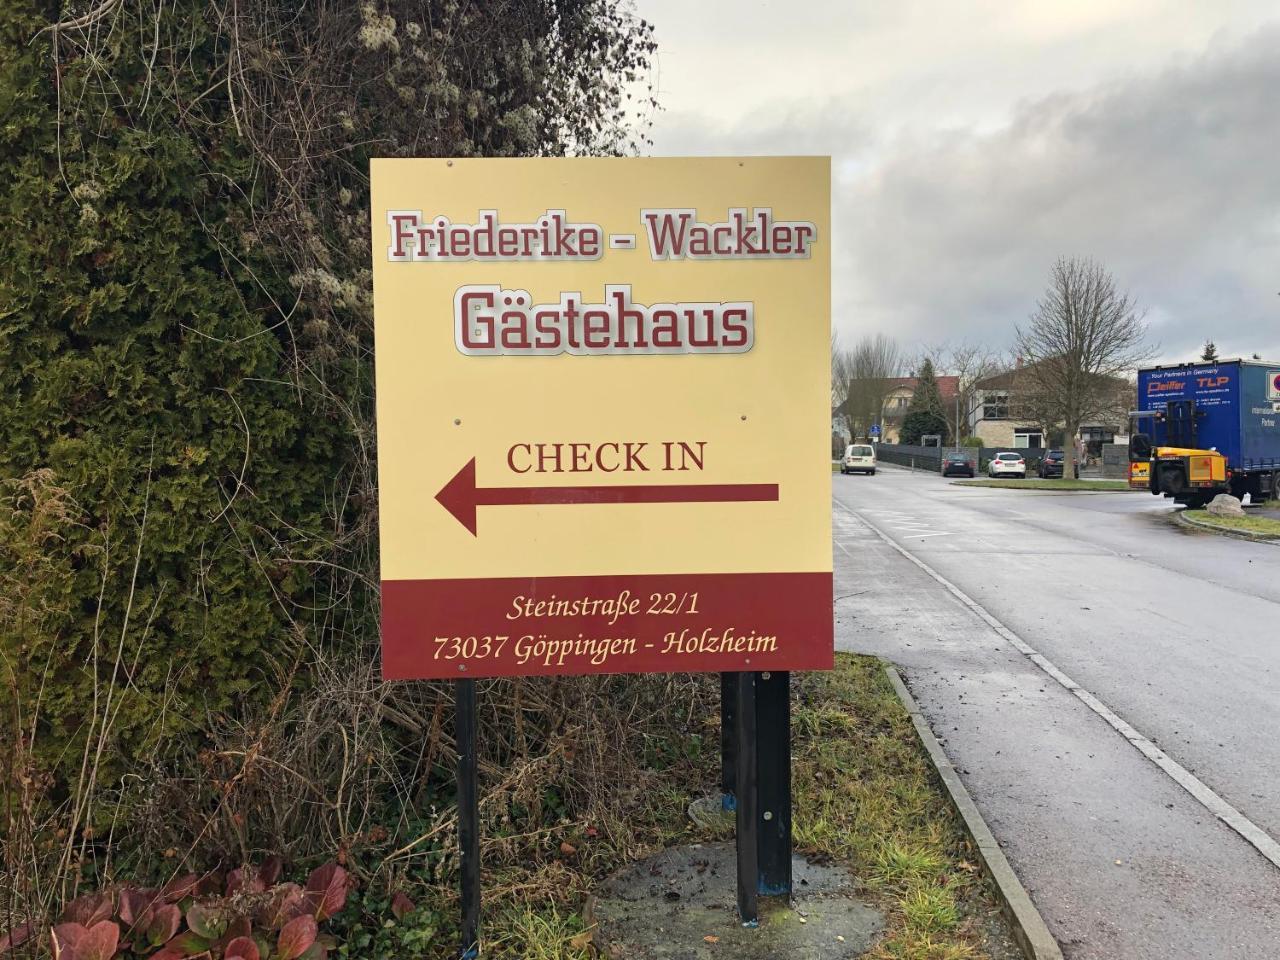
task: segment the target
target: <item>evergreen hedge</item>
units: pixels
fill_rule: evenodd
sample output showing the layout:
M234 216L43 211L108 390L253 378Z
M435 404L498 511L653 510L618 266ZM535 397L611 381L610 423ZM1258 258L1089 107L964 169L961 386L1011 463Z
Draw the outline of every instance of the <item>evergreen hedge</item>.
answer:
M0 481L5 483L9 521L0 525L0 565L20 572L40 488L19 483L41 470L75 502L41 550L58 561L24 603L25 616L0 620L5 691L28 718L38 716L36 742L51 763L74 771L80 762L79 738L96 730L93 708L115 687L115 742L128 757L189 731L242 698L269 695L275 665L296 655L298 624L317 593L314 562L326 558L341 499L337 486L350 471L348 430L311 391L295 389L284 339L259 278L275 274L256 249L223 250L204 225L250 222L249 157L218 138L206 143L175 126L112 110L82 124L59 126L59 99L94 98L102 77L74 63L52 84L49 43L29 43L43 22L23 4L0 12L0 372ZM114 69L126 84L142 77L141 52L121 30ZM197 50L211 46L208 34L192 37ZM199 94L190 84L178 97Z
M113 2L73 7L17 0L0 5L0 740L29 747L58 790L68 790L99 755L112 778L137 759L195 743L211 716L269 699L287 682L305 686L306 651L322 644L368 653L376 622L367 159L376 155L520 155L626 149L624 90L653 50L649 26L622 13L614 0L509 3L241 4L185 0L157 6Z

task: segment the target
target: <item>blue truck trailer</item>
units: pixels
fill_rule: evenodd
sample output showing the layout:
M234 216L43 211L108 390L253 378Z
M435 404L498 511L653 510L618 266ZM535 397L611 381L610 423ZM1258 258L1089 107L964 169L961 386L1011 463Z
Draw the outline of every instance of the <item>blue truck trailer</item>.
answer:
M1138 408L1132 415L1130 438L1131 483L1144 482L1151 492L1196 507L1225 492L1241 498L1248 493L1254 502L1276 496L1280 486L1280 363L1251 360L1232 360L1206 363L1160 366L1138 371Z

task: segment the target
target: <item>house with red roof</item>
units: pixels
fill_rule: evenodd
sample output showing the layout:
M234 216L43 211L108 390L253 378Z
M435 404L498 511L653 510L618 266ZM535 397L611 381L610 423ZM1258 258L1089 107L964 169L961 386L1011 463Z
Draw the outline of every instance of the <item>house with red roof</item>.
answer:
M898 443L903 420L907 414L911 399L918 382L917 377L900 377L890 379L882 410L881 431L880 441L887 443ZM943 403L946 409L938 412L949 420L953 419L950 408L955 403L959 390L959 376L937 376L936 378Z

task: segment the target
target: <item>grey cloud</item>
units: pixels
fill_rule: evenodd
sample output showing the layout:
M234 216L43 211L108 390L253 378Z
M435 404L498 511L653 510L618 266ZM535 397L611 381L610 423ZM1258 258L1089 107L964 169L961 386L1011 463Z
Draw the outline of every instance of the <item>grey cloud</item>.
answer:
M1008 128L984 135L958 132L895 148L871 175L853 184L839 210L852 240L847 258L853 281L839 298L838 320L856 329L897 327L919 337L968 335L1006 342L1011 325L1026 317L1056 256L1082 254L1099 258L1150 310L1154 337L1169 360L1192 355L1206 336L1214 338L1223 352L1280 356L1280 145L1278 29L1269 29L1231 50L1217 50L1153 76L1022 105Z
M1280 59L1280 27L1273 26L1234 46L1219 46L1155 72L1106 85L1022 103L1000 129L915 131L878 145L853 119L854 110L832 101L785 116L762 116L724 131L688 115L659 123L660 148L720 152L833 153L839 171L835 200L834 299L837 325L850 333L887 331L904 340L979 339L1004 348L1042 290L1052 261L1062 254L1099 258L1149 311L1153 337L1167 360L1191 358L1209 336L1224 355L1259 353L1280 359Z
M871 130L857 118L857 112L834 100L816 102L771 104L750 109L742 120L730 123L700 113L684 111L662 112L656 120L654 138L663 154L730 156L755 155L824 155L833 153L837 144L841 154L859 154L872 143Z

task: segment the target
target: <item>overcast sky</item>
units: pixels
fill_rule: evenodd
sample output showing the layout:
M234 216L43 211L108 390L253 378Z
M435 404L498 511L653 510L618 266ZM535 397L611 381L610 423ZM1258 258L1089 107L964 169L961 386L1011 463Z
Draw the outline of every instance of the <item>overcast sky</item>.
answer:
M1063 254L1099 258L1148 311L1151 341L1167 361L1194 359L1209 336L1223 355L1280 359L1280 8L1276 0L787 0L635 0L639 14L655 22L659 47L657 82L662 106L652 128L653 154L830 154L833 159L833 304L835 325L846 338L881 331L896 335L909 350L921 342L977 340L1004 351L1040 295L1054 259Z

